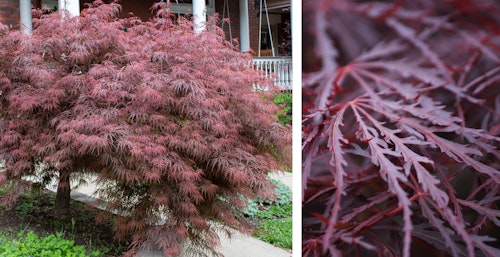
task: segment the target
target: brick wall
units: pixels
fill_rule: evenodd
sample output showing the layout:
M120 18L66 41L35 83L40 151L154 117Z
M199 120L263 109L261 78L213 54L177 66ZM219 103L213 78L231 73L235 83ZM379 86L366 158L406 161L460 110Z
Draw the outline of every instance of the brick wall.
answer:
M13 29L19 29L20 20L19 1L20 0L0 0L0 14L1 22L6 25Z
M260 1L258 0L248 0L249 6L249 22L250 28L249 26L250 34L250 48L256 52L258 51L259 41L259 19L258 15L260 10L255 8L255 1Z

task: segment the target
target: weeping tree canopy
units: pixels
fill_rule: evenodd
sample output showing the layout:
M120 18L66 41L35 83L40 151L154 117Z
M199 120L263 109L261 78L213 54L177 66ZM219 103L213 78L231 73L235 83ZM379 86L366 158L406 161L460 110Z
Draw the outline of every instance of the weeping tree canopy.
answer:
M69 206L69 178L83 173L94 172L98 174L99 192L109 209L118 210L122 213L115 221L115 231L118 239L132 234L131 254L144 247L158 246L167 255L179 253L182 242L188 239L196 249L214 253L218 241L213 220L234 227L245 227L236 211L245 205L243 198L270 195L272 186L267 179L267 171L290 165L291 149L291 131L279 124L271 95L273 91L270 81L263 80L249 65L251 57L235 50L217 27L208 25L206 32L194 33L191 21L172 18L163 2L152 7L157 17L145 23L137 18L118 19L120 5L96 1L78 17L69 18L59 13L37 16L31 36L0 27L0 91L1 109L0 132L0 158L5 161L5 169L0 174L0 183L16 183L16 190L8 192L1 200L5 203L11 202L27 187L22 178L29 175L60 179L55 210L64 213ZM254 89L256 85L270 85L270 91L261 92Z

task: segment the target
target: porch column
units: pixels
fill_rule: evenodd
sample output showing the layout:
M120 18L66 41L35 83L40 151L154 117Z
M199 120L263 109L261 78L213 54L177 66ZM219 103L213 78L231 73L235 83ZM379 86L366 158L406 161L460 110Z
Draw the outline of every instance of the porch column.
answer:
M78 0L58 0L58 10L65 10L69 13L71 17L78 16L80 15L80 1Z
M205 30L206 26L205 24L206 22L206 11L205 0L193 0L193 5L192 3L193 9L193 14L194 30L197 34L198 33L202 31Z
M240 25L240 46L241 52L246 52L250 51L249 21L248 0L239 0Z
M31 34L32 28L32 23L31 4L31 0L20 0L20 11L21 31L22 31L27 34Z

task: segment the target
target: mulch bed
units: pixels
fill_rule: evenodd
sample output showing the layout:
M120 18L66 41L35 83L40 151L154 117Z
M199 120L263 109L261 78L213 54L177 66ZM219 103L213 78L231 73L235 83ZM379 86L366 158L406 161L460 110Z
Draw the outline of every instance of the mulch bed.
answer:
M74 240L76 244L85 246L86 248L90 247L94 250L110 249L106 257L119 256L128 249L129 241L118 242L114 240L112 222L108 221L97 224L94 219L102 211L73 200L71 202L71 213L70 218L63 220L56 219L52 214L54 193L47 191L34 195L32 198L22 197L17 201L15 205L8 207L0 207L0 231L5 234L15 235L21 230L34 232L40 236L44 236L58 232L62 233L65 238Z

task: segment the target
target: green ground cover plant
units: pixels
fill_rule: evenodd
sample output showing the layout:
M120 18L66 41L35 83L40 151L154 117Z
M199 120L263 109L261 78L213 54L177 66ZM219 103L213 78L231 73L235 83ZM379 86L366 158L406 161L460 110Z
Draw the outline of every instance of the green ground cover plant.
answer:
M281 124L291 124L292 122L292 93L288 91L284 91L274 95L273 99L274 103L281 107L277 114L279 120Z
M102 256L102 252L97 250L89 253L87 251L82 245L75 245L74 240L70 240L63 238L63 234L60 232L41 237L36 234L32 231L27 232L25 231L20 231L14 236L10 236L0 235L0 256L19 257L33 256L40 257L86 257L91 256L95 257Z
M0 256L20 256L25 257L30 256L34 257L51 256L119 256L127 249L128 241L120 242L115 241L113 237L112 223L104 222L98 225L94 222L98 216L104 212L76 201L71 200L72 213L79 213L69 220L57 220L52 215L51 210L55 200L55 193L45 190L23 192L14 205L0 207ZM0 186L0 198L5 197L6 188L10 185Z
M259 239L285 249L292 249L292 221L291 216L287 218L277 219L273 219L265 220L263 223L259 225L259 229L253 234Z
M256 227L253 236L261 240L285 249L292 249L292 193L289 187L280 181L271 179L272 183L276 186L274 190L276 197L274 198L250 200L248 206L243 212Z

